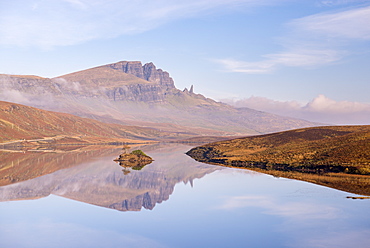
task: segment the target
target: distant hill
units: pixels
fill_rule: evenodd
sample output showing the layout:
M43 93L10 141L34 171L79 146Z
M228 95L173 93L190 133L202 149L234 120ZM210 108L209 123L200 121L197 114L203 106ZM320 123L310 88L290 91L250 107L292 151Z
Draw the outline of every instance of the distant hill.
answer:
M364 126L330 126L300 129L263 135L249 137L217 142L197 147L190 150L187 154L198 161L236 167L252 169L277 176L292 178L313 182L352 192L370 195L370 125ZM311 176L315 174L325 176L323 177Z
M95 143L118 142L128 142L139 143L161 139L169 139L180 136L188 137L194 134L187 134L189 135L161 131L151 128L147 128L104 123L94 120L79 117L69 114L47 111L23 105L0 101L0 146L12 145L14 141L25 144L31 142L42 145L56 143Z
M174 82L169 73L155 67L154 63L148 63L144 65L138 61L123 61L106 65L72 73L51 79L32 76L0 75L0 100L15 102L43 109L74 114L83 117L91 118L105 122L150 127L163 131L192 133L199 135L219 136L224 135L244 135L265 133L303 127L313 126L317 124L302 120L279 116L246 108L237 108L212 100L194 92L194 88L180 90L176 88Z

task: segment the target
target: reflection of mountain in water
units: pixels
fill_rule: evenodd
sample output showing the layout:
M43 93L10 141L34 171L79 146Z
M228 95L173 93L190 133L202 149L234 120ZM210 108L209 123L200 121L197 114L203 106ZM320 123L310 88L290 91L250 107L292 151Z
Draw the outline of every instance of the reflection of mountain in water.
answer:
M156 160L151 164L139 171L133 170L125 176L121 167L111 160L117 153L97 159L95 161L84 163L74 167L57 171L51 174L14 184L0 187L0 201L32 199L43 197L53 194L75 200L122 211L138 211L143 207L147 209L153 209L156 204L169 199L169 197L172 193L176 184L180 182L191 183L194 179L199 178L218 169L217 167L212 166L195 162L183 153L189 148L181 145L173 145L169 146L158 147L153 150L141 148Z
M36 150L0 150L0 186L1 186L27 180L55 172L59 170L72 167L88 161L92 161L97 157L106 156L114 152L119 153L119 148L112 146L99 147L95 146L87 146L83 147L73 146L61 146L56 150L48 149L48 148Z

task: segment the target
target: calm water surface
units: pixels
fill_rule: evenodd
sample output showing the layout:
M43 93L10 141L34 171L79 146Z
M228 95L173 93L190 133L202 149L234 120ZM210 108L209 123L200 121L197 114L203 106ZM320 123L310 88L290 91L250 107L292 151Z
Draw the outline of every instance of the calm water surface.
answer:
M154 162L139 170L124 168L112 161L120 153L120 149L108 149L103 152L82 151L76 154L72 152L58 153L48 153L47 159L55 163L70 163L57 171L34 178L0 187L0 247L90 247L336 247L370 247L370 200L355 200L346 198L352 194L300 181L274 177L246 170L226 168L199 163L184 154L191 147L172 144L140 148L153 158ZM7 165L2 166L16 170L20 166L39 165L46 156L35 152L26 152L27 159L23 159L18 153L15 160L10 162L7 154ZM77 159L83 157L83 162Z

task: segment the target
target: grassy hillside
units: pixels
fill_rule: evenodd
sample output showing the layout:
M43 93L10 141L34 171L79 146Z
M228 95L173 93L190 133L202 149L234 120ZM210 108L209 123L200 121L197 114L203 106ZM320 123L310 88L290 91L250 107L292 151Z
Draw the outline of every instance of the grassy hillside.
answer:
M138 78L133 75L125 73L121 71L115 70L111 68L102 66L103 67L98 67L85 70L65 75L58 78L62 78L70 82L78 82L82 86L97 87L101 86L108 87L115 87L124 85L135 84L151 84L148 81Z
M157 139L161 137L170 137L175 134L160 131L156 129L103 123L95 120L79 117L69 114L47 111L18 104L0 101L0 142L2 144L20 140L24 143L30 140L37 140L37 143L50 142L50 139L43 138L53 138L53 141L61 143L95 143L118 142L132 142L137 143Z
M194 148L187 153L190 156L199 161L235 167L247 168L278 176L293 178L318 183L323 185L327 185L335 183L335 187L343 190L370 195L370 125L365 126L342 126L320 127L300 129L264 135L248 137L225 141L217 142ZM349 184L356 184L356 190L348 190Z

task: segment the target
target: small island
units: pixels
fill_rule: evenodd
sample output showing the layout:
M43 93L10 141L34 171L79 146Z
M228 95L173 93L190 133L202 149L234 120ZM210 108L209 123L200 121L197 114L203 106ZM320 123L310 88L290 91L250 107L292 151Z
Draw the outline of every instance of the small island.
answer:
M119 162L119 165L126 168L130 167L131 168L135 170L140 170L145 166L153 161L153 159L142 151L140 150L135 150L129 153L127 152L125 148L124 149L125 151L121 154L120 154L118 158L114 159L115 162Z

